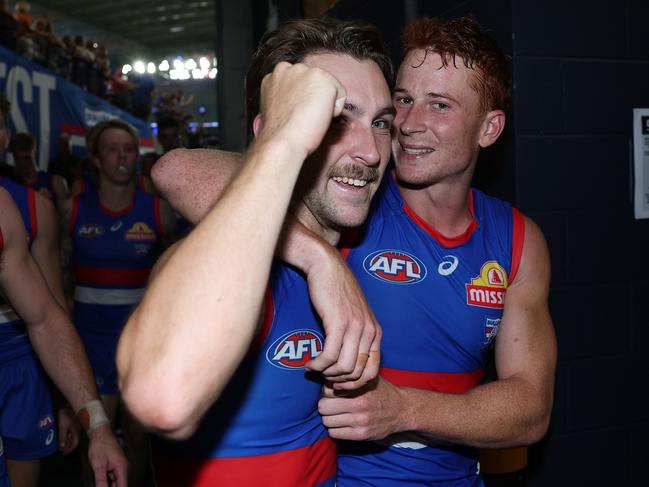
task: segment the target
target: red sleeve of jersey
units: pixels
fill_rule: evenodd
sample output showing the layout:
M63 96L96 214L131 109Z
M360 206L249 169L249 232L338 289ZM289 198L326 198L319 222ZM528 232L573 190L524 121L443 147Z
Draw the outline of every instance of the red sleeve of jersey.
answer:
M509 283L512 283L518 271L522 254L525 232L525 223L523 214L515 208L512 208L513 215L512 250L512 259L509 277Z
M36 191L32 188L28 188L27 198L28 202L28 206L30 222L32 230L32 241L36 239L38 234L38 226L36 206Z
M270 332L273 323L274 315L274 305L272 293L269 286L266 291L263 307L263 314L261 326L251 345L251 351L256 351L260 349L264 341Z
M162 221L160 205L160 200L157 195L153 195L154 199L154 216L157 228L160 234L161 235L165 235L165 230Z
M73 203L73 207L71 216L67 231L69 235L72 235L73 233L74 228L79 207L79 196L78 196L74 198Z

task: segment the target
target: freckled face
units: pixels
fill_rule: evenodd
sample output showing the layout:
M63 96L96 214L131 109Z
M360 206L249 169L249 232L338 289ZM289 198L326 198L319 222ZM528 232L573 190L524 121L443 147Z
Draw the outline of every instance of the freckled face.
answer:
M460 177L473 169L480 148L479 141L486 115L481 111L479 95L470 84L475 73L464 65L463 60L458 58L454 64L451 60L445 68L438 54L421 50L413 50L406 56L399 69L393 100L396 111L392 149L395 160L397 176L402 182L423 186L428 186L450 178Z

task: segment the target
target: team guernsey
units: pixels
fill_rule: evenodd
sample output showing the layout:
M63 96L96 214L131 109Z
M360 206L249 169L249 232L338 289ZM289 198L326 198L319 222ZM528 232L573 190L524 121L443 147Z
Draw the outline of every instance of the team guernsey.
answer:
M506 291L517 270L523 239L523 216L508 204L473 189L469 196L473 221L464 234L450 239L443 236L416 215L403 200L392 177L386 175L386 180L375 199L368 222L362 232L346 245L347 259L383 329L381 376L396 385L449 393L463 393L479 385L483 379L487 352L497 334L503 311ZM476 450L468 447L441 443L413 432L392 435L381 442L347 442L339 445L338 486L481 486Z
M69 228L73 246L72 268L76 281L74 300L74 320L85 347L95 375L100 394L118 394L115 361L115 355L118 338L131 310L140 300L151 269L158 254L158 243L162 230L158 197L138 189L130 206L119 212L112 211L102 205L97 191L87 191L75 197Z
M29 187L31 187L41 194L45 196L53 202L56 202L56 200L59 196L56 191L54 183L54 175L48 173L43 171L38 171L38 178L36 182Z
M24 323L9 304L0 299L0 436L2 440L2 457L13 460L35 460L55 453L58 447L52 406L49 391L44 374L27 335ZM35 191L6 178L0 178L0 186L8 191L19 210L27 232L28 246L32 243L38 232Z
M318 377L305 373L304 364L321 353L324 339L320 320L312 308L304 278L289 266L276 262L273 267L267 294L263 330L219 399L208 412L193 437L180 443L158 441L154 446L154 463L158 487L205 487L218 485L244 487L293 487L334 486L336 471L336 448L323 425L317 410L322 385Z

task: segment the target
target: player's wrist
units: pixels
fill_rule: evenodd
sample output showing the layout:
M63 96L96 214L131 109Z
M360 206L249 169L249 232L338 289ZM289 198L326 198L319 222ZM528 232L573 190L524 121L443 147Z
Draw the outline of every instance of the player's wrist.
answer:
M79 407L75 412L83 428L89 437L93 431L104 426L109 426L110 422L100 400L90 400Z

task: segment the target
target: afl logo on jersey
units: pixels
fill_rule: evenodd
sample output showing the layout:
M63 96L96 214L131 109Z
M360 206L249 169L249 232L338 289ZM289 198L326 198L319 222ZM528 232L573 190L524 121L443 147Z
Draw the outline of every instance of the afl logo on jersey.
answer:
M302 329L289 332L278 339L267 349L266 358L273 366L284 369L302 369L305 363L312 359L316 358L322 352L324 340L321 334L313 330Z
M363 266L367 273L380 280L394 284L412 284L422 281L426 276L426 268L422 261L413 255L397 250L380 250L369 255L364 259Z
M83 224L79 229L77 234L81 237L95 237L103 235L105 231L103 226L96 224Z

